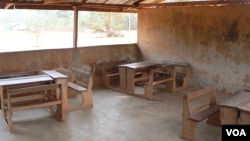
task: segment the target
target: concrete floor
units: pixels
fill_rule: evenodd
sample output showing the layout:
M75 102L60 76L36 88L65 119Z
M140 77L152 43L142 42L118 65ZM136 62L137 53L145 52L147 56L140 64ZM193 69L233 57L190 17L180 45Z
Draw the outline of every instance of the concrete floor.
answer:
M13 118L14 133L9 133L3 122L0 121L0 141L183 141L180 137L182 116L182 96L192 90L185 90L173 93L167 93L162 91L158 92L155 92L153 101L151 101L127 95L123 93L97 87L99 88L94 88L94 107L71 112L65 114L65 120L62 122L57 121L45 108L23 111L14 113ZM209 125L204 121L197 126L197 137L202 141L214 141L218 140L220 133L220 129L221 128Z

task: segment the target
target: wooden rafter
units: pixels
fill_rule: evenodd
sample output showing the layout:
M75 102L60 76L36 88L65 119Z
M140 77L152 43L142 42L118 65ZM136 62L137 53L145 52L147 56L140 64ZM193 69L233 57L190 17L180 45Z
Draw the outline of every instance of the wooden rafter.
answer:
M125 0L123 4L126 5L132 2L137 1L135 0L126 0L126 2Z
M82 3L82 0L44 0L44 4L54 4L67 3L75 3L73 4L78 3Z
M213 0L209 0L207 1L194 1L178 2L174 2L158 3L143 3L139 4L139 7L142 8L156 7L171 6L187 6L204 5L211 5L228 4L246 4L250 3L250 0L216 0L218 1Z
M139 6L140 2L146 1L144 0L138 0L133 4L135 6Z
M124 5L133 5L139 1L137 0L129 0L125 2Z
M8 9L14 5L13 3L6 3L4 9Z

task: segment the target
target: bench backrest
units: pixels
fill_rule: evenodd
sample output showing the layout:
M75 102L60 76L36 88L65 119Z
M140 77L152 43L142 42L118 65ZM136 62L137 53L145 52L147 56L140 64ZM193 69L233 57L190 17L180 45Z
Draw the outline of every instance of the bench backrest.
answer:
M207 88L206 88L193 92L190 93L185 95L183 99L183 105L184 111L183 109L184 114L186 114L190 116L193 113L201 111L204 109L217 105L216 96L216 89L213 87L209 87Z
M71 68L71 82L72 82L81 86L89 90L91 90L93 85L93 81L92 78L93 80L92 72L89 72L75 68Z
M119 72L118 68L118 64L119 65L125 64L130 62L127 60L120 60L118 61L103 62L102 63L102 74L104 75L108 74L117 73Z
M157 85L163 83L164 83L168 80L172 80L173 76L173 69L172 65L159 65L161 66L156 67L158 68L150 69L149 78L149 84L153 85Z
M176 68L176 75L179 76L177 75L187 77L189 76L190 69L190 67L189 63L183 62L173 61L167 60L163 60L163 64L171 64L175 66Z

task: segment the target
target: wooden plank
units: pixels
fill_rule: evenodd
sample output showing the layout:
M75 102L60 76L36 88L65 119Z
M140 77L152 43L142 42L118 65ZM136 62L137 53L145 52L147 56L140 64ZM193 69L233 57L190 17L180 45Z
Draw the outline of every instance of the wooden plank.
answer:
M205 94L215 93L216 92L215 88L211 87L207 87L209 88L206 88L199 90L196 91L188 94L184 96L187 97L188 101L201 96Z
M147 76L143 76L141 77L136 78L135 77L134 82L145 81L143 80L148 80L150 78Z
M158 63L148 61L144 61L146 62L140 62L132 63L121 65L118 66L121 67L125 67L133 69L145 69L149 67L155 67L160 64Z
M18 77L11 78L1 79L0 80L0 86L6 86L13 85L24 84L30 83L41 82L50 81L54 80L50 77L46 75L36 75L32 76Z
M161 7L168 6L187 6L204 5L209 5L226 4L236 4L249 3L250 1L248 0L209 0L205 1L194 1L178 2L173 2L157 3L146 3L146 1L142 3L139 4L139 7L142 8L147 8L147 7L149 8L153 6L154 6L158 7L157 6Z
M14 106L10 109L13 109L11 110L12 112L21 111L25 110L38 108L45 107L53 105L62 104L62 101L60 100L55 100L46 102L43 101L29 104L25 104L16 106Z
M119 73L115 73L111 74L107 74L106 76L108 77L119 76Z
M214 106L210 108L208 108L199 112L194 113L193 112L189 118L192 120L200 122L201 121L207 118L217 112L219 112L219 108L220 109L218 105L217 105L215 106Z
M34 70L36 71L32 71L18 72L14 72L0 73L0 79L8 78L13 77L27 76L32 75L37 75L38 73L38 71Z
M243 104L242 104L238 107L241 111L250 112L250 99L248 99L248 102L247 102Z
M241 106L243 104L249 101L250 99L250 93L245 92L241 92L243 93L240 93L229 98L223 101L218 105L228 107L233 107L237 108Z
M19 102L26 100L26 101L40 99L46 98L47 97L43 94L39 94L37 95L26 96L18 97L11 98L10 102L12 103ZM6 100L5 98L4 103L7 103L7 99Z
M68 86L73 89L80 92L86 91L87 89L76 84L71 82L68 82Z
M75 68L72 67L71 70L72 72L82 75L91 75L91 73L86 71L85 71Z
M42 70L41 72L55 79L62 78L67 78L69 77L65 75L54 70Z
M12 89L8 90L7 91L8 94L13 95L25 93L32 92L43 91L53 89L60 88L60 85L58 84L52 84L50 85L44 85L40 86L28 87L16 89Z
M163 60L163 64L170 64L178 66L183 66L188 67L189 65L189 63L185 62L175 61L167 60Z
M73 9L74 7L74 16L73 31L73 47L76 48L77 48L78 44L77 46L78 36L78 7L74 6Z
M161 83L167 82L173 80L173 78L162 78L158 80L154 80L152 84L153 86L156 85L163 84Z

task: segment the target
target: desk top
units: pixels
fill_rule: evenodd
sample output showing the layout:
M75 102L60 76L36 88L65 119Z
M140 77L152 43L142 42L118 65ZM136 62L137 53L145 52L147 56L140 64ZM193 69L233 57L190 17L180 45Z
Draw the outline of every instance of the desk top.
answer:
M241 110L245 111L250 112L250 100L248 103L247 101L244 105L243 103L239 108Z
M238 108L243 105L247 103L248 102L250 102L250 93L246 92L241 92L243 93L240 93L225 100L221 102L223 103L218 104L221 106L230 107Z
M156 66L161 64L153 62L147 61L144 62L139 62L126 64L120 65L117 66L121 67L125 67L129 68L134 69L144 68Z
M8 86L13 85L24 84L38 82L42 82L54 80L52 78L47 75L32 75L32 76L16 77L10 78L0 79L0 86Z
M69 77L65 75L54 70L42 70L41 72L53 78L54 79L63 78L67 78Z

